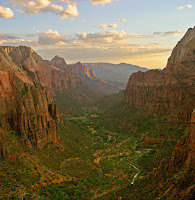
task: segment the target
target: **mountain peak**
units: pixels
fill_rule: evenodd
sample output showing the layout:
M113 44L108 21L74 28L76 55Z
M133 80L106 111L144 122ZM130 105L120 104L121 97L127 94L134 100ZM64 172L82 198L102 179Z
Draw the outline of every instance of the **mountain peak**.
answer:
M83 65L80 61L75 64L79 65Z
M191 61L193 61L195 58L195 27L188 29L188 30L182 39L178 42L176 46L173 50L171 55L168 61L168 63L165 69L165 71L171 71L175 73L181 73L179 72L183 69L190 69L193 73L193 64L189 65L191 66L186 65L184 66L185 63Z
M51 60L56 59L63 59L64 61L64 58L60 56L57 55Z
M67 68L67 64L64 59L64 58L57 55L49 62L49 65L52 65L58 68L65 69Z
M126 89L124 93L123 100L128 103L137 108L146 110L150 112L159 113L168 113L168 120L176 122L185 122L189 123L191 114L194 107L194 83L195 69L194 71L195 63L195 28L189 29L182 39L178 43L174 49L168 61L167 67L163 71L157 70L151 70L147 72L143 73L137 72L130 76L128 84Z

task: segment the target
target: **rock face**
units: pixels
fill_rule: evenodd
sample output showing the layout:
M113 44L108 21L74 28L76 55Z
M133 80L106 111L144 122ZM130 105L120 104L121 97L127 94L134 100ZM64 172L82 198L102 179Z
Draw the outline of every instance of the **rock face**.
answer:
M154 182L153 188L158 191L158 197L154 198L155 199L193 199L195 186L194 184L195 180L194 172L195 166L195 107L193 111L190 124L189 132L186 137L178 141L172 154L170 159L164 159L160 162L159 166L151 171L153 172L148 172L148 178L150 182Z
M68 68L66 63L64 59L58 56L55 56L49 63L51 71L51 75L52 83L51 82L52 88L53 88L58 91L65 90L63 89L82 87L80 86L85 86L85 84L79 76L70 69Z
M170 158L171 159L164 159L160 162L159 166L151 172L148 172L149 181L154 183L154 190L153 195L158 194L160 195L152 199L182 199L182 195L186 197L185 199L192 199L194 187L194 176L193 171L195 167L195 26L193 29L189 29L181 41L175 47L165 69L161 71L157 70L152 70L144 73L140 72L134 73L129 79L126 90L123 97L124 101L130 104L134 107L144 109L151 112L167 114L169 120L174 122L189 123L189 132L185 138L179 140Z
M81 79L72 72L71 71L67 69L67 65L64 59L58 56L56 56L50 61L49 62L45 60L35 52L32 48L24 46L21 46L17 47L1 47L7 54L13 62L26 72L27 72L28 76L30 76L32 80L40 84L53 91L60 90L77 87L84 84Z
M161 71L159 70L153 70L145 72L137 72L130 76L123 98L125 102L130 103L134 107L144 109L148 111L159 113L167 113L169 117L169 120L175 121L186 122L190 122L192 112L195 105L195 42L195 28L189 29L181 41L177 45L174 49L171 56L165 69Z
M71 65L69 65L69 67L77 76L81 77L82 81L88 86L95 88L95 89L100 91L104 93L109 93L113 92L118 91L123 88L120 87L124 84L122 84L116 83L103 80L95 76L94 70L90 70L85 66L79 62L78 63Z
M177 171L180 169L184 168L188 170L192 170L195 169L195 108L194 108L191 119L190 125L189 132L186 137L178 141L177 145L176 145L174 150L171 156L170 160L162 160L160 164L159 165L158 169L154 170L155 177L157 177L157 178L163 174L167 174L171 172Z
M49 62L49 66L50 65L54 66L60 69L67 69L68 66L64 59L64 58L57 56L56 56Z
M59 81L62 87L67 88L67 82L72 83L70 79L75 77L76 81L78 78L71 72L59 72L65 78L62 78L35 52L31 48L20 46L22 47L0 47L0 130L3 132L10 129L10 127L17 131L20 136L22 141L28 146L33 146L37 148L42 148L49 143L56 143L58 142L56 134L57 125L60 120L57 106L53 103L54 101L51 92L58 87L52 82ZM0 138L1 154L4 155L6 151L3 147L3 138ZM46 87L51 90L45 90Z

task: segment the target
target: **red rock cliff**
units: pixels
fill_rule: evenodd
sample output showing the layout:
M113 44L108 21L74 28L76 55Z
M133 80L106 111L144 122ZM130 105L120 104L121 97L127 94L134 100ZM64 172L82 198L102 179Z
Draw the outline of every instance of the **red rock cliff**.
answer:
M167 113L170 120L175 121L190 122L191 116L192 111L195 105L195 43L195 28L189 29L181 41L177 45L174 49L171 56L165 69L161 71L159 70L153 70L146 72L137 72L130 76L123 98L125 102L130 103L133 107L144 109L148 111L159 113Z
M27 52L23 50L23 46L21 51L19 51L13 47L12 50L16 51L16 55L14 54L10 56L11 52L10 48L0 47L0 130L5 131L11 127L17 131L21 137L22 141L28 146L33 146L37 148L42 148L49 142L53 143L57 142L56 130L59 119L57 108L54 104L51 96L40 83L31 77L28 72L23 69L18 63L24 59L20 57L28 57L32 50L28 47ZM41 83L47 82L44 76ZM2 142L3 138L0 139Z
M20 46L18 47L1 47L7 54L13 62L17 65L22 69L27 72L28 76L30 76L32 80L40 84L53 91L66 89L69 88L74 88L84 84L81 79L72 72L71 71L67 69L67 65L64 59L58 56L56 56L49 62L45 60L35 52L32 48L24 46Z
M66 63L64 59L62 57L56 56L48 63L50 65L51 73L51 77L52 83L51 81L52 88L54 88L56 90L62 90L70 88L75 88L80 87L85 85L85 84L79 76L70 69L68 68Z

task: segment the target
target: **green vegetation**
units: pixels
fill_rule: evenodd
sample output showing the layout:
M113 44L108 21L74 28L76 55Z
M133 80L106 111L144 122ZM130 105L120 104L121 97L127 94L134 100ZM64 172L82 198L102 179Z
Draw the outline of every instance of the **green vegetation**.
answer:
M160 116L152 115L142 110L135 109L121 101L122 93L107 96L99 100L95 108L94 104L85 104L86 106L81 108L77 107L75 111L80 108L80 112L74 115L68 115L65 119L65 123L59 127L58 132L60 140L58 145L49 144L44 148L40 150L32 149L28 149L20 143L17 135L12 131L8 132L6 141L10 141L9 150L11 155L17 155L14 159L7 158L2 161L0 167L0 176L4 179L1 183L4 189L2 197L17 197L17 193L22 194L26 192L33 194L38 191L37 195L44 199L118 199L121 195L127 199L130 194L134 195L132 199L142 199L140 195L145 195L152 190L151 186L145 189L146 191L137 192L139 187L147 186L146 173L156 167L163 158L169 158L178 139L184 136L187 130L185 126L167 123L166 117ZM68 107L75 102L70 102L65 105L63 103L64 94L60 94L56 98L62 112ZM135 181L135 185L131 185L133 178L138 172L137 167L140 172ZM181 185L185 180L184 176L181 180Z
M59 108L59 111L66 114L70 114L73 115L82 113L84 109L85 109L89 106L91 106L94 102L95 101L99 99L104 95L99 92L93 90L88 87L86 87L82 86L82 87L75 88L71 88L65 91L60 92L56 92L56 102Z

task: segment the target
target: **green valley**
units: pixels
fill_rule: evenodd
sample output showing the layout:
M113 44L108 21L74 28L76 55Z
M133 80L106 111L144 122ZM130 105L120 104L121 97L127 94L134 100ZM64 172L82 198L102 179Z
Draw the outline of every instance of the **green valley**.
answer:
M117 93L103 98L96 103L99 107L91 106L81 111L81 115L70 115L64 119L64 124L60 125L58 129L58 134L60 141L57 145L49 144L44 148L40 150L33 149L27 150L25 146L21 146L17 137L11 130L7 136L11 143L9 151L18 158L16 160L4 159L1 165L1 173L4 196L17 194L24 189L28 191L26 196L34 195L36 200L37 196L44 199L94 199L103 198L107 195L122 190L127 187L136 188L137 182L147 181L147 172L158 166L159 163L162 159L170 156L178 139L186 135L187 130L186 126L168 123L165 117L150 114L142 110L134 109L127 104L123 104L121 98L121 93ZM114 99L113 105L107 106L109 99ZM102 107L108 107L107 110ZM20 175L23 179L19 179Z

